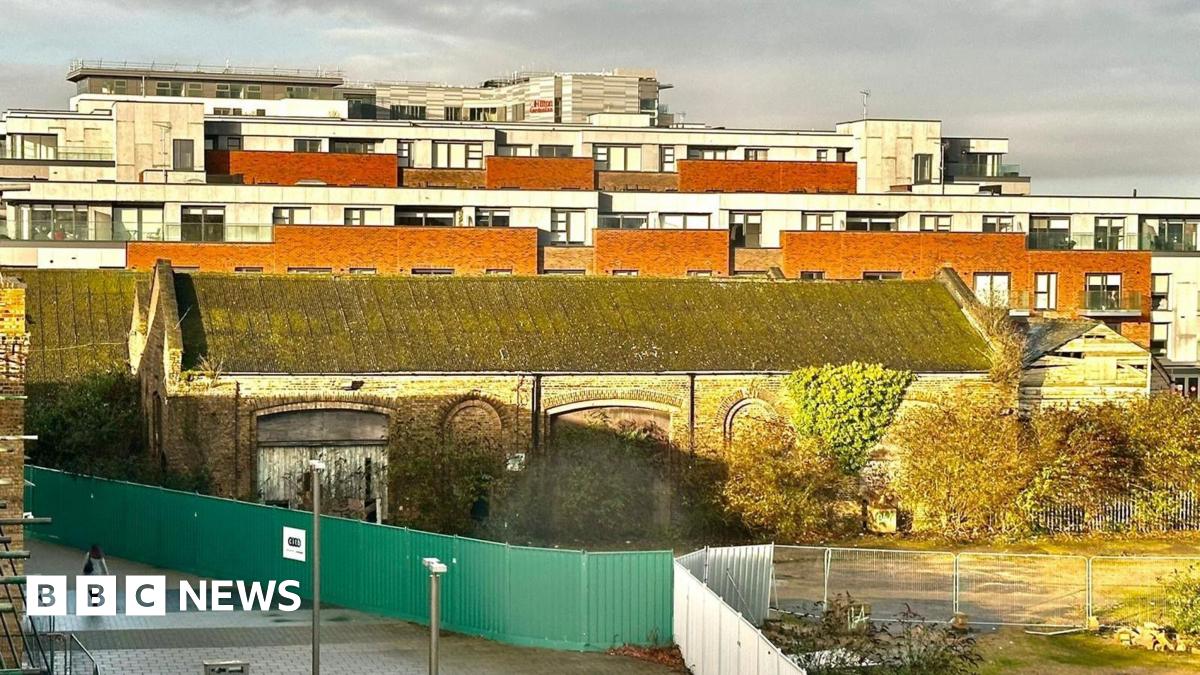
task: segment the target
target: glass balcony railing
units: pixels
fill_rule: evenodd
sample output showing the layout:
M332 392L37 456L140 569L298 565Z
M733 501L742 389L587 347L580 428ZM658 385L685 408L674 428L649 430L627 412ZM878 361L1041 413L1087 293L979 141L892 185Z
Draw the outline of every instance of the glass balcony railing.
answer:
M1032 250L1073 250L1132 251L1193 252L1199 251L1195 237L1163 235L1153 231L1117 233L1073 233L1066 230L1034 230L1027 234L1027 247Z
M1085 290L1083 294L1080 306L1085 313L1140 313L1143 305L1141 294L1136 292L1113 290Z
M114 157L113 149L105 147L63 147L43 146L35 148L36 151L31 151L27 148L23 149L13 144L5 148L0 153L0 161L6 160L18 160L26 162L49 161L112 161Z

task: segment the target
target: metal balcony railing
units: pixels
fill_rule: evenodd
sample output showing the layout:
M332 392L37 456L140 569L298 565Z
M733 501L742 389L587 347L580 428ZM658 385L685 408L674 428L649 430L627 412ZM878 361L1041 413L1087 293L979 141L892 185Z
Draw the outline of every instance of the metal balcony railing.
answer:
M1136 292L1113 290L1085 290L1083 294L1080 306L1084 311L1103 312L1119 312L1140 313L1143 305L1141 294Z
M344 71L337 69L315 68L311 69L222 65L214 65L150 62L122 61L95 59L73 59L70 63L70 73L84 69L141 70L177 73L279 76L329 78L341 78Z
M1039 250L1106 250L1110 251L1127 250L1143 250L1140 239L1136 233L1073 233L1066 230L1035 230L1027 233L1028 249Z
M103 147L70 146L64 147L43 147L35 154L25 156L19 152L20 148L14 143L3 149L0 159L13 159L27 161L112 161L114 157L113 148Z

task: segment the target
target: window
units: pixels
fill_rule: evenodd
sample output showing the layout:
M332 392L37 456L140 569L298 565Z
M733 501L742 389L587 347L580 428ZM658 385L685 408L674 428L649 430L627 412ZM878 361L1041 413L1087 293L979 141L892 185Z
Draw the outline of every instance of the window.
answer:
M375 208L348 207L344 209L344 224L350 226L381 225L381 209Z
M227 150L241 150L243 146L243 139L239 136L228 136L225 142Z
M1094 250L1120 250L1124 249L1123 237L1125 217L1096 217L1094 225Z
M873 213L847 213L846 230L857 231L890 231L897 230L898 214Z
M932 182L932 154L919 153L914 155L914 161L913 180L915 184L927 184Z
M392 105L390 108L390 117L394 120L422 120L426 119L427 111L426 106L420 105Z
M986 306L993 307L1007 307L1009 303L1010 275L1006 273L978 273L974 273L974 291L977 299Z
M349 273L355 275L373 275L377 273L376 268L370 267L349 267Z
M287 86L285 89L285 98L292 98L311 99L316 98L316 88L309 86Z
M158 241L163 239L163 209L159 207L118 207L113 208L113 240L135 240Z
M84 204L35 204L20 210L26 220L30 239L37 240L66 241L82 241L90 239L88 220L88 206Z
M510 213L508 209L477 209L476 226L483 227L508 227L510 223Z
M498 121L499 115L497 107L485 107L481 108L469 108L467 111L469 121Z
M1036 249L1069 249L1073 247L1070 235L1070 216L1043 216L1035 215L1030 217L1029 247Z
M1017 231L1014 220L1014 216L1010 215L983 215L982 231L986 233L1005 233Z
M407 168L412 166L412 141L397 141L397 166L400 168Z
M207 242L217 242L224 241L224 228L225 224L224 207L183 206L181 210L180 241Z
M159 81L156 83L155 96L183 96L184 92L184 84L181 82Z
M457 107L450 107L448 106L444 108L443 119L449 121L461 121L463 118L463 109L461 106Z
M1152 216L1141 218L1142 247L1149 250L1164 251L1194 252L1200 249L1198 245L1198 232L1200 232L1200 218L1192 217L1165 217Z
M274 207L272 215L272 223L275 225L304 225L311 224L311 209L307 207Z
M234 273L262 273L264 270L264 268L260 266L238 266L234 268Z
M568 276L581 276L586 274L586 270L582 269L545 269L543 273L547 275Z
M829 150L824 148L816 149L816 157L817 161L825 162L829 160Z
M599 216L598 227L602 229L647 229L649 220L647 213L606 213Z
M733 247L760 248L762 235L762 212L732 211L730 215L730 234Z
M1188 375L1179 375L1173 378L1174 390L1181 395L1193 399L1200 397L1200 375Z
M412 275L422 275L441 276L454 275L454 268L414 268L410 271Z
M585 243L585 211L567 210L554 209L551 214L551 224L550 239L552 243L577 245Z
M172 169L178 171L191 171L195 169L194 156L194 141L191 139L172 139Z
M293 274L332 274L332 268L328 267L288 267L288 273Z
M664 213L659 216L660 229L687 229L691 230L704 229L709 229L709 214L694 214Z
M573 147L569 145L551 145L543 144L538 146L538 157L571 157L573 154Z
M532 145L500 145L496 147L496 156L510 156L527 157L532 156Z
M434 168L457 168L478 169L482 168L483 146L478 143L448 142L434 142Z
M57 134L13 134L8 137L7 150L6 156L13 159L56 159L58 154L58 147Z
M245 97L245 89L243 85L238 83L217 83L215 90L216 98L225 98L240 99ZM256 98L261 96L254 96L250 98Z
M634 277L638 276L638 270L632 269L614 269L611 274L614 276L619 276Z
M457 209L435 209L404 207L397 207L395 214L395 225L402 226L447 227L454 226L456 221Z
M513 272L512 268L487 268L484 275L505 276L511 276Z
M712 277L712 270L687 270L686 275L689 277Z
M801 271L799 277L801 281L820 281L825 279L825 271Z
M723 160L727 159L728 148L722 147L696 146L689 146L687 149L687 159L715 160Z
M294 152L321 152L321 139L309 139L299 138L294 140Z
M374 152L375 146L375 142L371 140L350 140L352 139L340 140L334 139L330 141L330 153L337 153L360 154L370 154Z
M660 146L659 152L660 160L660 171L665 172L672 172L676 171L676 150L675 146Z
M1089 309L1120 309L1121 295L1121 274L1090 273L1085 276L1085 299L1084 308Z
M262 97L261 85L255 84L251 84L245 86L244 93L244 98L253 99L261 99Z
M868 281L898 280L901 279L901 272L895 271L866 271L868 272L863 272L862 279Z
M934 231L947 232L951 230L951 215L921 215L920 220L920 227L922 231Z
M1058 274L1052 273L1035 273L1035 309L1040 310L1053 310L1057 309L1057 298Z
M1165 357L1167 354L1169 341L1170 323L1151 323L1150 349L1150 353L1156 356L1160 356Z
M1169 301L1170 279L1172 275L1164 273L1156 273L1151 275L1151 310L1170 310Z
M834 228L834 213L804 212L802 222L802 229L810 231L832 231Z
M594 150L594 157L597 170L606 171L641 171L641 147L635 146L595 145Z
M746 148L744 152L744 158L748 161L768 161L768 148Z

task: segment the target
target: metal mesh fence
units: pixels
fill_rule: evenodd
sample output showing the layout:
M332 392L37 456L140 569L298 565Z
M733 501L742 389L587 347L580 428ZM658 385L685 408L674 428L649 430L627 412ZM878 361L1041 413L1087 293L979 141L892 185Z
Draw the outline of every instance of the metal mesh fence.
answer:
M1092 613L1102 625L1109 626L1140 624L1149 621L1157 623L1171 623L1164 613L1165 595L1163 584L1173 573L1200 574L1200 558L1169 557L1095 557L1091 559L1091 597Z
M972 623L1007 625L1057 627L1076 627L1085 625L1087 616L1087 558L1079 556L1023 554L961 553L958 557L958 611L965 613Z
M827 597L832 598L840 594L850 596L854 601L868 603L873 617L889 620L911 612L918 616L906 618L943 621L952 617L954 609L954 585L955 557L953 553L860 549L830 549Z
M778 546L774 550L774 596L772 600L773 606L783 611L801 614L811 614L819 611L825 597L826 562L828 549L821 547Z

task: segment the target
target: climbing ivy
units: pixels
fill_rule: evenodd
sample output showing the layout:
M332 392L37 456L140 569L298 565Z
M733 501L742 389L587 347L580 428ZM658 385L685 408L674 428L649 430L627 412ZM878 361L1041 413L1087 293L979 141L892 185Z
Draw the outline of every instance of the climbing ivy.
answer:
M783 379L783 395L790 408L790 418L798 434L819 437L824 441L826 450L847 473L856 473L866 464L870 449L879 441L890 424L908 386L914 377L910 371L891 370L880 365L854 362L840 366L829 365L801 368Z

